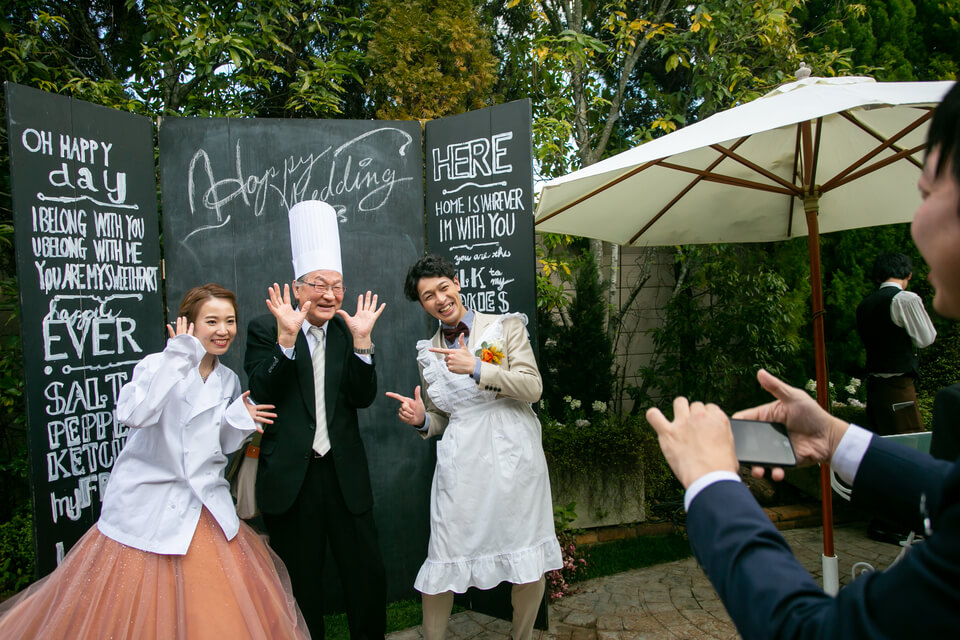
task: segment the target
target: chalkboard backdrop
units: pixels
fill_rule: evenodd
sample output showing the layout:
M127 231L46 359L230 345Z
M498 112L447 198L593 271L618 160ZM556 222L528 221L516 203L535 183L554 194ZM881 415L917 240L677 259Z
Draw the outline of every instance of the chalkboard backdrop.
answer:
M370 289L388 304L373 333L380 390L410 394L419 382L414 343L435 331L435 323L418 305L402 298L405 270L429 248L457 263L467 305L482 312L522 311L535 320L530 102L522 101L428 123L426 228L424 221L424 137L419 122L164 118L159 127L164 269L161 275L151 125L149 120L8 83L7 92L31 464L39 575L44 575L96 519L112 461L125 440L125 431L112 420L116 394L139 358L164 347L163 323L172 322L184 292L196 285L215 281L237 293L240 315L238 338L222 360L247 383L242 365L248 321L266 310L267 287L293 278L287 212L294 203L315 198L331 203L339 217L345 287L344 308L353 313L358 295ZM427 553L430 488L436 449L396 418L396 403L381 395L370 408L359 412L361 432L367 448L390 599L414 596L412 582ZM338 594L332 570L324 578ZM162 308L159 286L165 289L166 310Z
M99 518L101 500L111 467L126 438L126 428L114 421L115 396L130 376L134 365L146 354L163 348L156 191L151 120L6 82L8 124L28 430L29 461L38 575L48 574L80 536Z
M354 313L358 294L372 290L388 305L373 331L379 389L410 394L418 382L414 343L430 331L427 317L420 307L403 299L402 284L406 268L423 253L422 137L420 123L383 121L166 118L159 128L168 318L174 313L184 291L197 284L216 281L237 293L240 309L239 336L223 361L246 380L242 365L248 320L265 312L268 285L293 281L288 216L289 207L302 200L319 199L330 203L338 212L345 287L343 308ZM360 428L367 449L374 492L375 512L391 597L411 596L413 579L427 553L429 485L435 461L435 449L396 418L396 402L381 395L370 408L359 411ZM328 571L329 593L339 593L334 576Z

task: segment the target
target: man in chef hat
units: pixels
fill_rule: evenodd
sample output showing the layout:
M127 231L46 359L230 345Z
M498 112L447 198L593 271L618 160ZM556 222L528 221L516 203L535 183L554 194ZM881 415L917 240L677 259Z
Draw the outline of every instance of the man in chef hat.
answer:
M383 638L385 627L385 575L372 512L373 501L367 459L358 426L357 409L369 407L377 393L372 330L384 307L370 291L358 296L356 311L352 316L341 308L345 293L337 216L329 203L308 200L294 205L288 213L295 280L289 285L269 287L266 303L270 313L253 319L249 324L244 365L252 395L259 402L276 404L277 419L262 435L255 497L274 548L290 572L293 591L314 638L324 638L322 572L328 542L337 565L352 638Z

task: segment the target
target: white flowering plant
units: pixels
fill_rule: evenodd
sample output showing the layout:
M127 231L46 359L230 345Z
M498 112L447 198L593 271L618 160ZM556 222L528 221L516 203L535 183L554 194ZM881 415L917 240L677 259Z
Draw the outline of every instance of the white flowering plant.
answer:
M861 379L851 376L841 376L837 383L829 382L829 393L831 400L831 408L836 409L848 408L865 409L866 386ZM805 389L813 398L817 399L816 381L811 379L806 382Z

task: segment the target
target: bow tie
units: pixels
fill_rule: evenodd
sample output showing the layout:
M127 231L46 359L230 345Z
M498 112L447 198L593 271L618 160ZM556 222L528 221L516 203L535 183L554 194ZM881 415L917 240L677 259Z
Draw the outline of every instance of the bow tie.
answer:
M450 328L444 326L442 330L446 341L449 343L456 344L459 336L462 335L469 338L469 329L465 323L461 321L456 327Z

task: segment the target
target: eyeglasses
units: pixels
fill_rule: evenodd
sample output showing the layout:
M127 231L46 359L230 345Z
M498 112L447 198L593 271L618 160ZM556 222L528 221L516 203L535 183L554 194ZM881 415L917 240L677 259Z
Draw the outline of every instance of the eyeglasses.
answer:
M337 297L342 296L346 290L345 287L340 284L331 285L322 282L316 283L303 280L297 280L298 283L312 287L315 292L322 295L330 293Z

